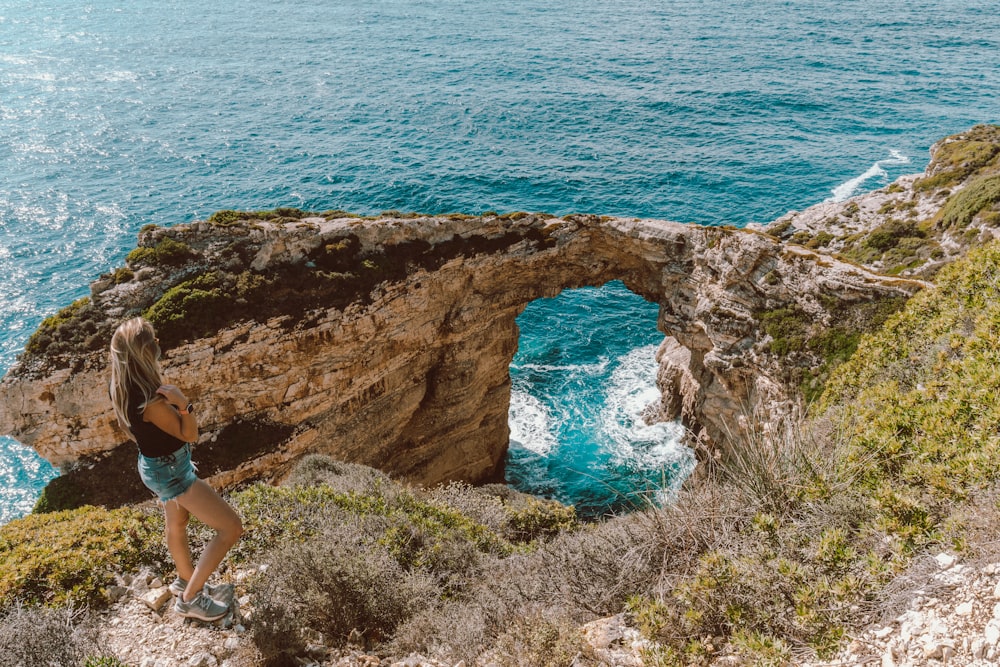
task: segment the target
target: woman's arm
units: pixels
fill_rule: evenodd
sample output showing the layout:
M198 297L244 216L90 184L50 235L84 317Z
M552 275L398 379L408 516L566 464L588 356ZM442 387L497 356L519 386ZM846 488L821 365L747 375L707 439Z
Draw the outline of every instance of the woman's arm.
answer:
M156 391L159 395L163 396L164 400L153 399L147 404L143 413L143 420L152 423L165 432L184 442L195 442L198 438L198 430L197 421L193 414L187 412L185 407L188 403L188 399L184 395L175 385L163 385Z

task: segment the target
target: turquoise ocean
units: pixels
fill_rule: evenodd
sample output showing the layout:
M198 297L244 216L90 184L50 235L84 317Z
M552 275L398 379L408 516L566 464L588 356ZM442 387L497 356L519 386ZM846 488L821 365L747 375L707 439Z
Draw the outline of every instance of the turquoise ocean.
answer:
M714 225L769 221L792 209L881 187L902 174L923 170L932 142L981 122L1000 122L1000 15L992 4L967 0L860 1L619 0L615 2L519 0L216 0L212 2L8 0L0 4L0 373L8 369L41 319L83 295L96 275L122 264L142 225L186 223L225 208L345 209L366 215L392 209L430 213L519 210L652 217ZM654 488L667 495L692 465L674 424L647 426L637 416L655 396L656 308L613 284L531 303L519 320L522 338L514 364L508 480L519 488L574 503L589 514L623 510L643 501L635 492ZM0 524L26 512L54 470L28 449L0 438Z

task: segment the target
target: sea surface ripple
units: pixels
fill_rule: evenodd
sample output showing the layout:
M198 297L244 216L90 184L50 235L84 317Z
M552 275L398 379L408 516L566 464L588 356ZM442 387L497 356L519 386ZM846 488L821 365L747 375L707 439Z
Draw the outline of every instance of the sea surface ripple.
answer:
M94 277L122 263L141 226L186 223L224 208L259 209L281 206L374 213L390 209L431 213L530 210L560 214L584 212L736 225L773 219L788 210L874 188L925 165L930 143L980 122L998 122L997 73L1000 69L1000 15L987 3L947 0L884 3L861 1L622 0L614 3L526 0L340 0L219 0L201 5L157 2L38 0L0 6L0 372L8 369L41 319L87 293ZM614 286L536 306L555 309L585 332L636 307L644 329L620 347L613 331L570 354L564 329L522 320L522 349L512 368L516 403L542 416L511 415L518 440L509 468L512 481L596 511L618 507L662 468L663 490L684 473L670 427L657 436L637 428L628 412L649 395L650 347L656 345L655 309ZM27 512L53 469L23 447L5 438L0 441L0 523ZM566 435L609 421L595 430L615 434L603 444ZM645 445L621 448L619 437Z

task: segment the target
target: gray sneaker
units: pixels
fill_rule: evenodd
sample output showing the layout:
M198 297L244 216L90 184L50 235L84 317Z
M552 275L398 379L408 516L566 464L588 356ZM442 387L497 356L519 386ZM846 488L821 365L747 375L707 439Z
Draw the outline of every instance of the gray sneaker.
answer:
M214 621L224 617L229 612L229 607L220 603L200 591L191 602L184 602L181 596L178 597L174 606L175 611L182 616L208 622Z
M177 577L168 587L170 592L177 597L181 597L186 589L188 583L187 580ZM210 597L214 597L216 591L218 587L206 583L202 590L204 593Z

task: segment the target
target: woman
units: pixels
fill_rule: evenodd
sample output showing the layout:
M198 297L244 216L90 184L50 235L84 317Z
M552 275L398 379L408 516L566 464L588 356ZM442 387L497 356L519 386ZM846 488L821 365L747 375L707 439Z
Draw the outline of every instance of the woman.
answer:
M169 586L177 598L174 608L180 615L205 621L214 621L226 615L229 608L211 597L211 587L206 588L207 580L242 534L241 520L233 509L204 481L197 478L191 459L191 443L198 439L198 429L193 406L177 386L163 383L159 366L160 349L152 324L141 318L133 318L120 325L113 336L110 348L111 376L110 389L113 406L119 423L139 448L138 469L143 482L164 505L166 542L177 569L178 579ZM187 533L187 525L192 514L217 533L207 544L196 566L192 562Z

